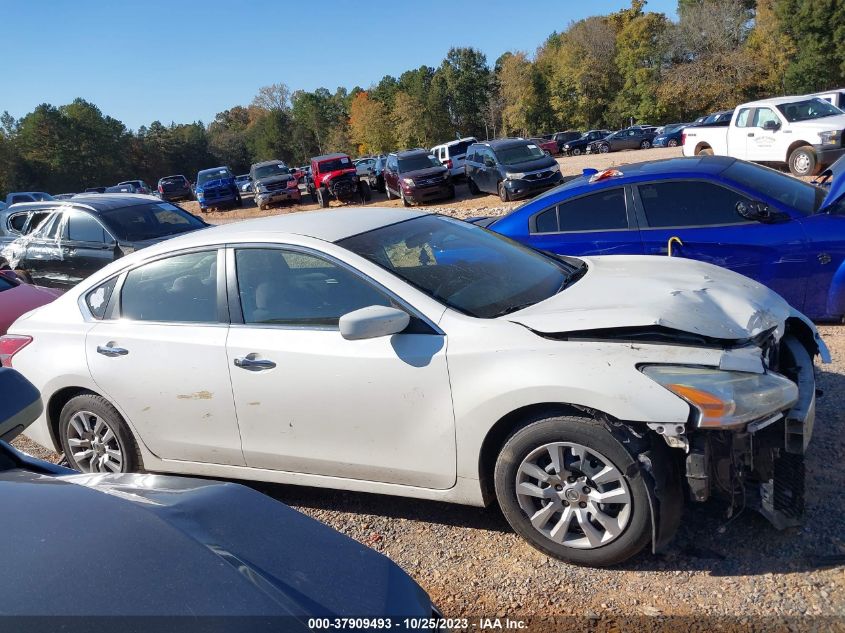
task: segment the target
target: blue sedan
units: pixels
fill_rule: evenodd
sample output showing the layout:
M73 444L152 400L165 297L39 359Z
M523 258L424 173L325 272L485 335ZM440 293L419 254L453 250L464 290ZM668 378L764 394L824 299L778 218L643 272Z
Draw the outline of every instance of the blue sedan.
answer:
M673 255L713 263L733 270L765 284L783 296L791 305L816 320L841 320L845 314L845 173L834 174L828 188L812 185L769 168L727 157L703 156L633 164L603 171L585 170L582 175L525 203L504 217L479 221L483 226L538 249L562 255L595 255L620 254Z

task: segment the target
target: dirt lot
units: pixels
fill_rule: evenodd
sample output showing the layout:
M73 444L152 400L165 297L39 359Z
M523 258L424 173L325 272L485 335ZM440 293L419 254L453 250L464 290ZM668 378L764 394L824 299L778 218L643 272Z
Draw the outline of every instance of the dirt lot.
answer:
M807 468L807 518L805 527L779 533L757 514L747 510L729 521L719 505L688 507L683 525L667 552L657 557L646 551L618 569L600 570L575 567L543 556L511 532L497 508L482 509L366 494L259 484L259 489L383 553L407 570L429 593L447 616L530 618L538 616L578 616L589 620L558 620L551 627L532 626L531 630L631 630L632 619L644 616L679 616L672 627L700 630L747 628L789 630L798 625L818 630L845 629L845 414L845 327L827 326L820 328L833 354L833 364L821 367L819 387L822 391ZM560 162L565 174L576 174L585 166L603 167L631 161L678 155L678 149L616 153L597 157L564 158ZM465 185L460 185L458 202L425 208L458 216L500 213L510 206L491 196L469 197ZM214 223L259 216L257 208L208 214ZM662 619L636 620L636 629L648 630ZM397 206L378 193L374 203ZM20 439L15 444L35 452L32 444ZM312 204L284 211L314 209Z
M457 196L455 201L439 203L418 207L420 209L463 218L481 215L500 215L519 205L523 201L503 202L495 195L482 194L475 196L470 194L465 183L460 181L457 186ZM572 176L580 174L583 169L589 167L600 169L635 162L680 156L681 148L653 148L649 150L631 150L599 155L558 158L563 176ZM262 212L255 205L250 197L244 197L244 207L236 210L212 212L202 216L209 222L219 224L251 218L295 212L318 210L318 206L312 202L309 195L303 194L302 204L275 207ZM368 204L389 207L402 207L400 200L387 200L385 194L374 191L372 201ZM199 205L195 202L178 203L191 212L201 216ZM332 206L342 206L338 201L333 201Z

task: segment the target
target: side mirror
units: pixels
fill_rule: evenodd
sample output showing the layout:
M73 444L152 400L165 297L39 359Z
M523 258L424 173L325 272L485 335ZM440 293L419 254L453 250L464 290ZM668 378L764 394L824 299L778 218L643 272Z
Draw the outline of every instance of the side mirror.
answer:
M746 202L741 200L736 203L736 209L739 215L746 219L753 221L764 222L771 220L773 217L768 206L763 203L754 201Z
M780 122L773 120L769 120L765 122L762 126L764 130L769 131L774 131L778 130L781 126Z
M0 394L4 394L0 401L0 440L9 442L22 432L41 415L43 408L39 392L30 382L14 369L0 368Z
M359 340L377 338L396 334L404 330L410 322L410 316L405 312L396 308L373 305L345 314L339 318L339 327L341 335L348 340Z
M490 158L486 158L485 157L484 162L485 167L495 167L495 162Z

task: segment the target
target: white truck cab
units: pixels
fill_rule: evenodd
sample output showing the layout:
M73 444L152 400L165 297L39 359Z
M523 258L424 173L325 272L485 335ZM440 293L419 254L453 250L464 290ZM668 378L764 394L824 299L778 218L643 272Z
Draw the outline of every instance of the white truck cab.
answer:
M685 156L709 155L725 155L754 162L787 164L792 174L798 176L808 176L816 174L844 154L845 112L826 100L812 95L773 98L742 104L736 108L728 127L687 127L683 139L683 152Z

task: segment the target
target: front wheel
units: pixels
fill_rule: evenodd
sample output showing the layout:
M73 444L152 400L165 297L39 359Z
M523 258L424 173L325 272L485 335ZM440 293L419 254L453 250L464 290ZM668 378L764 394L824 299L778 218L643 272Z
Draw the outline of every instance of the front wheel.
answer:
M678 142L676 139L671 139L667 142L667 146L670 147L677 147L679 143Z
M795 149L790 155L788 161L790 172L794 175L799 177L816 175L819 170L815 153L811 146L802 146Z
M387 200L391 200L393 197L390 189L386 184L385 187L385 191Z
M507 202L511 199L508 191L504 184L504 182L500 182L498 186L498 193L500 198L503 202Z
M607 566L620 563L632 557L646 546L651 536L651 522L647 489L639 466L633 457L603 425L589 418L562 416L535 419L512 434L501 450L495 466L495 491L502 511L512 528L533 546L549 555L571 563L593 566Z
M610 152L610 148L609 145L604 144L602 145L601 145L599 149L600 153L608 153Z
M570 152L572 156L577 156L581 155L581 149L579 148L573 148L575 149L571 149Z
M106 473L125 473L138 471L141 465L138 449L133 437L123 419L113 405L104 398L93 394L83 394L73 398L65 404L60 414L59 427L60 440L66 457L71 467L83 472Z
M320 208L329 208L329 195L327 190L325 187L321 187L321 188L317 190L317 201Z
M405 207L410 207L411 203L406 197L403 190L402 190L400 185L400 195L402 202Z

